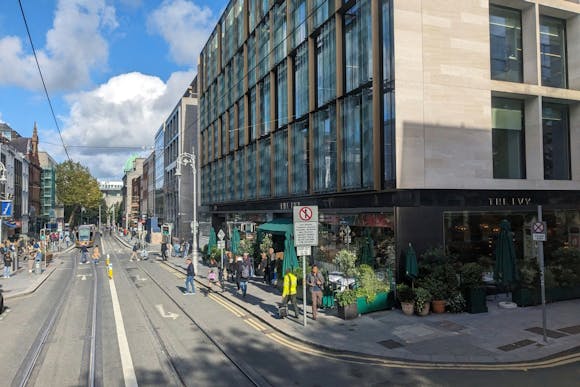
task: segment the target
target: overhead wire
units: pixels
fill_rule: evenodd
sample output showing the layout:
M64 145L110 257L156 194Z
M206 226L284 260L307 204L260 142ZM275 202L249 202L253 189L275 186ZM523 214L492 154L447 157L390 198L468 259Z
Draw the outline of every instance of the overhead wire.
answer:
M50 108L51 114L60 137L61 143L65 151L67 157L69 161L72 161L67 148L65 144L63 139L61 130L56 117L52 103L46 84L39 62L33 42L28 24L22 4L21 0L18 0L19 5L27 33L28 38L30 43L35 60L36 65L41 79L44 91Z

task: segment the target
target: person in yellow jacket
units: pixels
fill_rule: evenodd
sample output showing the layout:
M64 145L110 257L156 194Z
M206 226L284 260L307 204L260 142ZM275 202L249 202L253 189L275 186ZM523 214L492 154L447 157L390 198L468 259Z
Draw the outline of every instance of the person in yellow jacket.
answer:
M299 316L299 311L296 298L297 290L297 277L293 274L289 268L286 270L283 282L282 307L287 309L288 301L292 303L297 319Z

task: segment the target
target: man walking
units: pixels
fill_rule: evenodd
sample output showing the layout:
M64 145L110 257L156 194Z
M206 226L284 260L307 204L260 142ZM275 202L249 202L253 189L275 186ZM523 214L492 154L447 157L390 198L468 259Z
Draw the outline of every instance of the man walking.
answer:
M167 261L167 244L166 242L162 242L161 247L161 256L163 261Z
M131 258L130 256L130 261L133 262L133 260L137 260L137 261L141 260L139 259L137 253L139 249L139 247L138 243L135 243L132 249Z
M187 266L187 275L185 283L185 290L184 295L191 294L195 294L195 290L194 281L195 273L191 258L187 258L186 260ZM190 288L190 284L191 286L191 290L189 290Z
M285 274L283 284L282 307L287 311L288 300L292 303L295 313L297 319L299 316L299 311L296 298L297 290L297 278L288 267Z
M318 307L322 304L322 289L324 281L323 276L319 273L317 265L313 265L311 272L307 277L307 283L310 287L311 296L312 302L312 315L313 320L317 320L317 311Z
M240 279L239 278L240 287L242 291L242 297L246 297L248 281L251 275L251 270L250 268L251 264L247 253L244 253L244 256L243 260L240 265L239 273Z

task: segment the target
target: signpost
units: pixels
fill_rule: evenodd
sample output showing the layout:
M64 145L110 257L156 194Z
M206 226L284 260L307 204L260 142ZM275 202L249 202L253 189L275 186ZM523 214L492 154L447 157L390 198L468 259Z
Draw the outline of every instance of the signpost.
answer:
M1 202L0 215L0 242L2 242L2 237L3 219L5 217L11 217L12 215L12 201L10 200L2 200Z
M303 325L306 326L307 324L306 312L307 308L306 301L306 257L311 255L311 246L318 246L318 206L293 206L293 213L294 235L294 242L297 249L297 255L301 257L303 268Z
M547 322L546 310L545 287L545 276L544 257L543 242L546 241L546 232L547 228L546 223L542 221L542 206L538 204L538 222L534 223L532 227L532 232L533 240L538 242L538 262L540 270L541 299L542 303L542 316L543 338L544 342L547 342L546 329Z
M220 239L217 243L217 247L221 250L220 261L220 266L223 271L224 262L224 258L225 240L224 242L225 234L224 232L221 228L218 232L217 237Z

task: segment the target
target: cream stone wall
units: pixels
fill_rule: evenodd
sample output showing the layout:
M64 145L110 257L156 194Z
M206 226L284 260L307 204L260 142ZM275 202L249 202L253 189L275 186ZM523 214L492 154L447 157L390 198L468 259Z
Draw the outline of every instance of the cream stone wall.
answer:
M535 36L538 26L535 19L545 8L540 9L540 3L553 8L566 1L544 0L536 1L510 0L511 4L523 10L522 16L524 35L524 60L525 84L491 81L490 76L489 23L489 0L394 0L396 146L397 188L404 189L438 188L453 189L580 189L580 167L579 126L580 92L574 87L570 91L539 86L539 40ZM491 95L501 95L525 100L526 180L493 179L491 115ZM571 102L571 119L572 181L543 181L543 162L541 112L541 98ZM577 29L578 14L569 13L580 5L567 4L563 11L573 32ZM580 42L580 36L568 36L568 44L573 53ZM575 86L580 67L569 71L570 84ZM571 64L579 60L572 55Z

